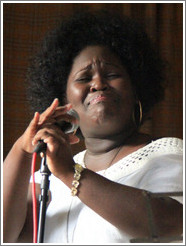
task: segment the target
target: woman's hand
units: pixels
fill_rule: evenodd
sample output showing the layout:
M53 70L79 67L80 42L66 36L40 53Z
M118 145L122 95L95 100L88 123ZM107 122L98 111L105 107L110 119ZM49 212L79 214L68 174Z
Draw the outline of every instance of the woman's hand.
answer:
M65 134L61 129L56 123L61 121L65 121L73 123L78 125L77 119L67 113L71 108L70 104L63 106L58 106L59 104L58 99L55 99L49 108L47 108L39 117L37 112L35 116L31 122L24 135L25 138L29 140L31 144L30 148L32 152L35 147L38 143L39 140L43 140L47 145L47 149L46 153L47 157L47 164L51 172L57 177L67 175L68 171L73 169L73 164L74 164L72 155L71 150L71 144L79 143L79 138L72 133L70 134Z
M40 115L37 111L35 114L29 125L23 135L19 138L18 142L20 147L21 145L21 149L26 152L31 154L33 152L34 148L32 142L37 132L46 125L50 125L54 124L58 121L62 120L71 122L76 121L73 116L66 114L68 110L70 110L72 105L68 104L64 106L58 107L59 103L58 99L54 99L53 103ZM78 143L79 139L71 134L69 136L69 140L70 144Z
M22 150L26 152L31 154L33 152L34 148L33 144L32 146L32 141L39 128L41 127L40 121L41 118L45 117L47 119L44 121L43 119L43 123L52 115L55 110L59 104L58 99L55 99L52 104L48 107L44 113L40 115L37 111L34 115L34 116L29 125L22 136L18 139L19 146L20 146Z
M36 145L40 139L41 140L47 144L46 156L47 160L47 164L51 172L57 177L61 179L62 179L67 176L73 172L73 167L74 163L70 144L80 141L77 137L72 134L68 134L68 135L62 132L60 128L53 124L47 124L45 127L39 130L32 141L33 145Z

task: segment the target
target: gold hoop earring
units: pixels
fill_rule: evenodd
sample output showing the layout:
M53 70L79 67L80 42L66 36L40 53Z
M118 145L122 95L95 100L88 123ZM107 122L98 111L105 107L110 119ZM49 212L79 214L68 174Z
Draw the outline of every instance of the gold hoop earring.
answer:
M138 102L140 111L139 124L141 124L143 115L142 112L142 106L140 100Z
M134 123L136 126L137 127L139 127L142 122L143 114L142 109L142 105L140 101L141 100L139 100L134 109L133 115L133 119Z

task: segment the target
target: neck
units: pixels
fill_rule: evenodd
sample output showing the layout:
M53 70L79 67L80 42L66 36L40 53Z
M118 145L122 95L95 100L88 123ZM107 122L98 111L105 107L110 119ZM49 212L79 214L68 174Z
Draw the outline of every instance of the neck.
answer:
M150 137L147 135L135 132L134 132L126 138L125 139L121 133L117 138L117 134L112 138L103 139L93 138L87 138L86 141L87 152L85 153L84 162L86 167L94 171L97 171L106 169L119 160L125 156L133 152L147 144L150 140Z
M125 136L121 134L116 135L108 137L109 138L87 138L85 139L85 143L88 153L90 153L94 155L98 155L103 154L121 146L133 146L141 144L146 141L147 141L147 135L139 133L135 131Z

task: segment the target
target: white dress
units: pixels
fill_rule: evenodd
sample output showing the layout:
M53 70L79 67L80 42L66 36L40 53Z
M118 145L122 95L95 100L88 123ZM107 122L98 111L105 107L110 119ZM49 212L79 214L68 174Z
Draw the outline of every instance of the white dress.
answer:
M50 177L50 188L52 195L52 200L47 210L46 218L44 242L48 243L73 244L96 244L119 243L129 243L132 238L128 234L121 231L96 213L84 204L81 201L78 197L72 197L70 193L70 189L57 178L53 174ZM125 157L107 169L97 172L99 174L111 180L119 183L125 185L147 190L154 193L169 192L178 192L183 191L183 152L182 154L183 143L181 139L175 138L161 138L153 142ZM74 161L84 166L83 162L85 151L83 151L74 156ZM37 172L35 178L37 183L41 179L39 171ZM173 198L182 203L182 196L178 196Z

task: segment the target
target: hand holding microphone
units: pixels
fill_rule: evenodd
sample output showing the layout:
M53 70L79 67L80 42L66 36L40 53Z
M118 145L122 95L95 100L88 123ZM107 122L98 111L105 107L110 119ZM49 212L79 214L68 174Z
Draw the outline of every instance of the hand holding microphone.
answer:
M59 106L59 101L58 99L54 99L54 100L48 108L41 114L37 112L35 113L33 118L25 131L22 136L18 139L16 143L23 152L29 154L27 155L32 155L34 149L33 145L36 145L41 138L36 141L34 139L37 134L43 127L48 126L48 127L58 125L59 123L62 124L62 129L69 129L69 125L78 125L77 120L74 120L74 117L66 113L71 110L72 106L69 104L67 104L63 106ZM74 138L70 132L69 137L71 144L76 143L74 142L79 141L75 135ZM59 130L59 125L58 128Z
M46 150L47 164L50 170L56 177L60 177L67 178L68 174L73 171L73 167L74 163L71 148L71 144L79 142L79 138L72 133L77 130L78 126L78 120L79 118L76 112L70 108L67 104L66 106L57 107L52 111L46 111L42 114L38 123L40 126L34 137L32 141L33 145L37 145L34 151L38 153L43 152L43 149Z
M65 134L75 133L77 130L79 126L78 125L77 121L79 121L79 117L77 113L74 109L69 109L71 110L67 111L67 114L72 116L76 119L76 123L74 122L65 121L65 120L58 121L55 123L54 124L60 128ZM45 143L41 140L40 140L33 152L39 153L46 150L46 143Z

